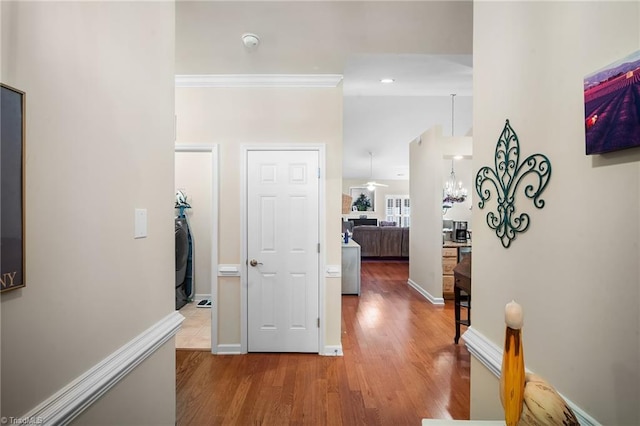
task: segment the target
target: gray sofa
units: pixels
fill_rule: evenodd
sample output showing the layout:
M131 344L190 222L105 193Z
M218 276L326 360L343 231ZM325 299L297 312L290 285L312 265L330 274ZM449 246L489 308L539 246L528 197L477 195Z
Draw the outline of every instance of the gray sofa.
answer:
M361 257L402 257L409 258L409 228L403 228L392 226L364 226L354 226L352 232L352 239L358 243L361 247Z

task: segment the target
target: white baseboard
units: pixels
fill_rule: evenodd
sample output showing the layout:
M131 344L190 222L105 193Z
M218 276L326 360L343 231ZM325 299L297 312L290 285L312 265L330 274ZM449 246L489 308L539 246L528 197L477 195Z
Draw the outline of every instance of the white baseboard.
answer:
M241 345L239 344L218 344L216 348L216 352L214 352L218 355L238 355L242 354Z
M326 356L344 356L343 352L342 347L341 345L329 345L324 347L323 352L319 354L321 355Z
M150 356L173 336L178 330L184 318L179 312L174 311L114 352L109 356L21 417L23 419L42 419L42 425L64 425L69 423L126 376L132 370Z
M408 285L415 289L417 291L430 302L435 305L445 305L444 298L440 297L435 297L425 290L412 280L408 278Z
M241 345L239 344L218 344L215 354L220 355L242 355ZM328 356L343 356L342 345L336 345L334 346L325 346L323 350L319 355Z
M195 294L194 299L196 302L203 300L210 300L211 298L211 294Z
M472 327L468 327L466 331L462 336L466 346L471 354L481 363L497 377L499 378L501 374L501 369L503 350L498 346ZM601 426L601 424L578 406L562 395L575 414L581 426ZM531 372L528 368L526 372Z

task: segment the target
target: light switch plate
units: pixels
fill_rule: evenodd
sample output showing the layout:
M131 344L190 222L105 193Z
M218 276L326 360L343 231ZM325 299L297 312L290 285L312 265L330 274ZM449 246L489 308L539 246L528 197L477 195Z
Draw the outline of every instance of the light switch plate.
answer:
M341 265L327 265L326 268L326 277L335 277L333 278L341 277Z
M135 208L135 212L134 239L144 238L148 237L147 236L147 209L143 209Z

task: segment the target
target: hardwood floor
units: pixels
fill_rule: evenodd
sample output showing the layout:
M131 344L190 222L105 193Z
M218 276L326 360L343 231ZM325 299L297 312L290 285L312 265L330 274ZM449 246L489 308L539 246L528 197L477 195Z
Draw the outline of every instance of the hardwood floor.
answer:
M433 306L407 284L408 262L366 262L362 263L361 296L342 296L342 341L344 357L328 357L311 354L257 354L218 356L196 351L176 351L177 425L416 425L420 425L422 418L469 419L469 354L463 343L454 345L454 318L453 305Z

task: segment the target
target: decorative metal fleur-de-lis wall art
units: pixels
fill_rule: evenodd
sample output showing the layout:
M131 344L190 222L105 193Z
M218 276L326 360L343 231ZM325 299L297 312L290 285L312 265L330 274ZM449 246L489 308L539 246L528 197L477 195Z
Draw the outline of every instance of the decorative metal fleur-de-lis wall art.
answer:
M507 119L503 130L497 143L495 154L495 169L485 166L478 171L475 182L477 193L480 197L479 208L484 209L485 203L492 197L492 186L497 194L497 212L491 211L487 213L486 220L489 227L495 231L503 246L508 248L517 235L527 230L531 220L527 213L516 214L515 198L520 185L526 178L526 183L522 192L526 197L533 200L533 205L539 209L544 208L545 202L540 198L549 181L551 174L551 164L548 158L542 154L532 154L520 164L520 147L518 137Z

